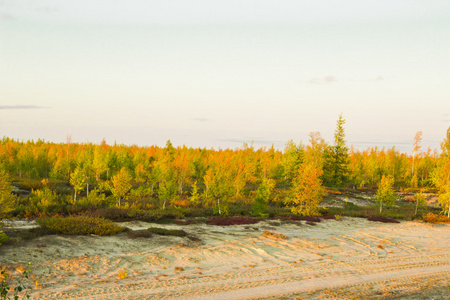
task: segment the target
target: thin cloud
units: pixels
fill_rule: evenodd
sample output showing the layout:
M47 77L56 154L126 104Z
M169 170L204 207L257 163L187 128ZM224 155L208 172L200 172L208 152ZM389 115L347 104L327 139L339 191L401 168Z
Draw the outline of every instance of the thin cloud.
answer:
M332 75L327 75L329 76L311 78L311 79L307 81L308 83L313 84L319 84L323 85L326 84L330 84L337 83L338 81L337 77L336 77Z
M43 109L48 108L48 107L32 105L0 105L0 110L9 110L26 109Z
M193 121L202 122L209 122L213 121L211 119L203 118L197 118L193 119Z
M374 78L365 79L361 79L357 80L355 79L351 81L358 82L380 82L384 81L384 77L382 76L378 76Z
M1 12L0 12L0 21L12 21L16 19L10 14Z

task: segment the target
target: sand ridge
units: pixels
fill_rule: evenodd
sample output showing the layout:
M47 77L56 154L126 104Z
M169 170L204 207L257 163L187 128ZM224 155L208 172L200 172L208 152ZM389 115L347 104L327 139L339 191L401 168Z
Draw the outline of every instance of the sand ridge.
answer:
M0 249L0 267L14 268L18 265L33 262L34 273L33 278L38 284L30 295L36 299L249 299L274 297L317 299L384 299L403 296L408 297L418 292L425 300L428 292L436 288L440 289L436 299L448 290L450 267L450 226L429 224L418 222L402 222L398 224L387 224L360 219L344 217L340 220L324 220L315 226L306 225L303 221L293 222L265 221L253 225L212 226L204 224L178 225L158 225L135 221L121 224L132 229L151 227L181 228L202 241L189 240L185 237L154 236L148 239L130 239L125 234L109 237L85 236L47 236L38 238L18 247L5 246ZM264 230L285 235L286 239L264 235Z

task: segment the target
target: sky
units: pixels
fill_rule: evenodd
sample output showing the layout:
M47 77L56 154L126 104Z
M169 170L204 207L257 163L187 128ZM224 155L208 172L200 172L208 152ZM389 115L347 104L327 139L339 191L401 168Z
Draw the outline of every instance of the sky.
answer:
M411 153L416 132L423 131L422 148L438 149L450 125L450 1L446 0L310 0L269 0L163 0L77 0L0 0L0 135L20 140L41 139L54 142L65 142L69 134L74 142L100 143L104 138L108 144L164 145L169 138L175 146L234 148L253 142L255 148L274 146L281 150L289 139L308 145L308 133L318 131L331 145L339 113L344 116L347 144L361 150L375 146L388 148L394 146L401 151Z

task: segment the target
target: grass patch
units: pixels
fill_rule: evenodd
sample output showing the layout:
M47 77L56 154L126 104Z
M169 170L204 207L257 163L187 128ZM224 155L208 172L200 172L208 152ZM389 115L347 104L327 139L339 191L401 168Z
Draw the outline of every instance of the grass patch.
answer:
M378 216L393 219L406 220L412 220L420 217L424 213L435 211L435 209L430 207L421 209L419 209L419 213L416 217L414 213L415 211L415 203L404 202L399 200L394 206L390 207L383 207L383 211L381 215L379 213L379 205L359 206L354 204L350 202L343 204L343 207L327 207L326 209L322 208L318 210L322 215L331 216L339 215L343 216L365 218L374 217L378 217Z
M182 237L187 236L187 234L184 230L170 229L161 228L155 227L151 227L146 230L150 232L150 233L167 236L175 236Z
M143 229L139 230L131 230L126 233L128 237L133 238L149 238L153 236L153 233L149 231L146 229Z
M125 230L125 228L117 225L112 222L112 221L101 218L90 217L86 216L70 216L72 217L58 218L46 218L38 219L37 222L41 227L49 230L56 233L68 235L80 235L93 234L101 236L107 235L111 235L116 234Z
M25 230L19 233L18 236L19 237L24 240L30 240L38 237L55 234L53 231L43 227L36 227L26 230Z

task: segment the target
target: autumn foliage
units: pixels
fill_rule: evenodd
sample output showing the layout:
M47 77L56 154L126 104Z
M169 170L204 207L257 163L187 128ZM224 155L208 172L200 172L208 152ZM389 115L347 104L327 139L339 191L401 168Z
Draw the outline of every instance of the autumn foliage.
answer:
M444 211L450 216L450 129L441 147L441 152L431 150L423 151L420 146L421 134L411 141L412 155L400 152L394 147L389 149L373 147L360 151L346 145L344 127L345 121L341 114L337 123L334 142L330 145L316 132L310 134L310 142L306 145L289 141L283 151L273 147L256 149L252 144L245 144L239 149L216 149L174 147L169 140L165 147L152 146L146 147L119 145L108 145L104 140L100 144L84 143L53 143L40 140L25 142L4 137L0 142L0 217L11 216L37 217L59 214L66 215L79 213L85 211L108 209L115 207L136 212L176 209L180 207L190 209L205 209L216 215L225 216L230 213L230 207L240 206L248 208L248 213L257 216L267 216L269 207L279 207L287 205L293 213L301 215L318 215L318 206L326 188L337 195L337 190L348 187L355 188L380 187L382 191L388 177L390 190L430 188L439 192L439 200ZM380 205L388 204L384 199L380 193Z

